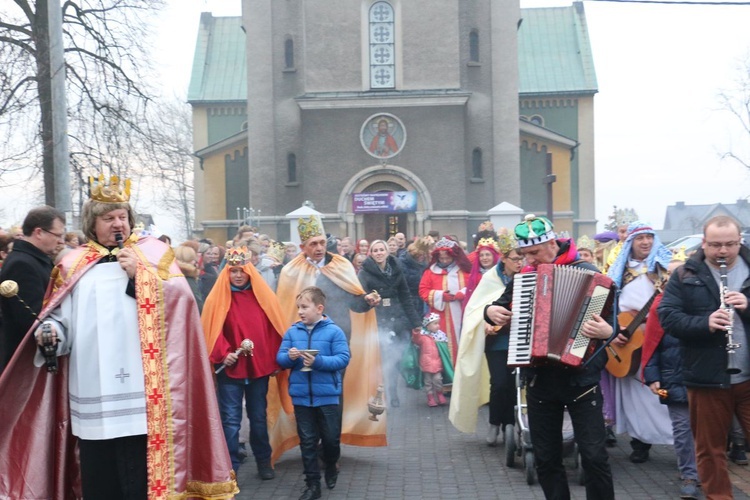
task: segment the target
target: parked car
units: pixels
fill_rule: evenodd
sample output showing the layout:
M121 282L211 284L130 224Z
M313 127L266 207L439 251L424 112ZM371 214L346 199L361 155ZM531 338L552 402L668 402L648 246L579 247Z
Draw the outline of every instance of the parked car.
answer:
M699 233L682 237L666 245L673 253L678 253L683 246L685 253L688 257L691 253L700 248L703 240L703 233ZM750 247L750 232L743 232L741 234L743 245Z
M684 236L666 245L673 253L678 253L683 246L685 254L688 255L701 247L703 237L702 233Z

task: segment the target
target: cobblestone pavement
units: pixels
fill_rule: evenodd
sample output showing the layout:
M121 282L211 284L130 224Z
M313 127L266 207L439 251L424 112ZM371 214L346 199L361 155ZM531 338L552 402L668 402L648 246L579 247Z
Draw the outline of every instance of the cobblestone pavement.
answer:
M484 440L487 429L487 408L480 409L478 430L476 435L461 434L448 421L448 407L429 408L422 394L413 390L401 388L401 407L388 411L388 446L380 448L342 447L341 470L336 488L328 491L322 483L323 499L510 499L544 499L539 484L528 485L522 463L517 459L514 468L505 467L505 446L500 439L496 447L488 447ZM630 452L627 436L620 436L617 446L609 449L617 499L654 499L679 498L679 483L675 456L671 446L653 446L649 462L634 465L627 459ZM275 465L276 478L268 481L259 480L252 457L239 469L238 480L241 491L237 499L297 499L305 487L299 448L294 448L285 453ZM735 499L750 499L750 468L738 466L730 462L730 477L734 485ZM578 484L578 470L572 460L568 462L572 498L585 499L585 489Z

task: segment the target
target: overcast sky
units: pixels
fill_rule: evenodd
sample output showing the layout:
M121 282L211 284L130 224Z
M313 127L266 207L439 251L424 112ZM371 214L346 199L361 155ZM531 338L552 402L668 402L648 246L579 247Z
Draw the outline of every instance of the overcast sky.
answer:
M750 173L728 160L720 160L720 152L731 150L750 158L750 137L741 131L737 119L721 109L717 96L720 91L731 89L739 79L738 69L750 53L750 6L649 5L634 3L585 1L585 7L599 88L595 101L596 175L596 212L600 229L615 205L635 208L641 218L661 229L667 206L681 200L689 204L730 203L750 195ZM169 0L170 4L159 18L159 34L154 56L164 70L160 80L165 94L186 95L200 15L203 10L217 15L240 15L240 0ZM572 4L555 0L522 0L523 8Z
M731 89L739 79L738 67L750 52L750 6L649 5L634 3L585 1L585 8L599 87L595 102L596 174L596 213L601 228L615 205L635 208L641 218L661 229L667 206L681 200L689 204L730 203L750 195L750 175L746 170L728 160L720 160L720 153L729 150L750 156L750 138L741 131L737 119L721 109L717 96L720 91ZM170 43L162 52L168 65L166 83L184 92L187 86L200 11L210 11L217 15L240 15L240 0L198 1L173 0L172 12L165 17L171 27L165 29ZM522 7L568 5L572 2L536 0L523 0Z

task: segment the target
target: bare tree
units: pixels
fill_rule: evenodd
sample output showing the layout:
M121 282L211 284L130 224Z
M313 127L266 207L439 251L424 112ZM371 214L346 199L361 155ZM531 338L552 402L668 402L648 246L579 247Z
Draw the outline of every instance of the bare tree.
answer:
M158 199L161 206L169 210L172 216L178 220L187 238L192 236L194 209L192 126L190 105L176 98L170 101L164 100L157 102L149 110L148 132L149 140L143 144L137 155L140 159L138 170L142 176L142 182L152 186L154 199Z
M744 147L741 151L735 149L722 153L721 157L731 159L739 163L746 168L750 169L750 52L738 66L734 88L720 92L718 98L722 108L735 116L742 132L741 143Z
M67 85L70 146L74 184L82 178L82 171L106 171L122 174L123 163L118 162L133 136L146 137L143 125L151 93L142 76L149 72L147 61L150 21L152 12L163 7L165 0L68 0L62 6L63 32ZM47 14L47 0L14 0L15 7L5 6L0 14L0 124L6 137L15 139L21 125L39 124L33 129L37 140L35 147L30 150L28 142L17 145L14 151L5 150L0 158L0 169L40 166L44 174L46 203L54 206L54 185L52 155L51 95Z

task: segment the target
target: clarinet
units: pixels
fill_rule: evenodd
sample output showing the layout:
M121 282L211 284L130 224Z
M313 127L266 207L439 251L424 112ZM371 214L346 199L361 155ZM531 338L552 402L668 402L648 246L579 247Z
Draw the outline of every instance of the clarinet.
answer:
M736 360L736 350L742 346L738 343L735 343L733 339L733 329L734 307L726 303L726 293L729 291L728 286L726 259L716 259L719 265L720 275L720 295L721 303L720 307L728 312L730 317L730 322L726 329L725 337L727 341L726 348L728 360L726 371L729 374L737 374L741 372Z

